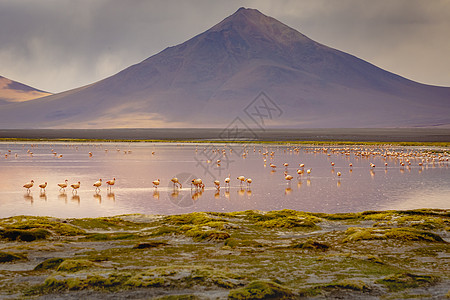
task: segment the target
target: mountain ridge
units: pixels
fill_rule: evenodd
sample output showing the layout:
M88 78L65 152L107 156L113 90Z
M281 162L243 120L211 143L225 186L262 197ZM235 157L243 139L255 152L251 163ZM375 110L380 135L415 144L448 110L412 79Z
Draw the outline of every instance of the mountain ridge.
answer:
M0 104L5 104L10 103L27 101L42 97L47 96L52 94L32 87L16 81L7 78L0 75Z
M0 108L0 128L73 128L168 127L225 127L237 116L246 117L243 109L263 91L281 108L282 115L266 122L265 126L284 127L401 127L432 126L450 124L450 88L420 84L387 71L354 56L318 43L286 25L253 9L242 8L209 29L178 45L167 48L158 53L107 78L87 86L22 104ZM262 125L247 122L249 127Z

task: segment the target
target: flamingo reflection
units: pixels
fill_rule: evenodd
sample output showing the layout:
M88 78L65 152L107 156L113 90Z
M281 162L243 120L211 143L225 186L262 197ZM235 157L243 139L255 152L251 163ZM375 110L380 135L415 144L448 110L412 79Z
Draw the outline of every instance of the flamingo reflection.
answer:
M71 201L76 202L79 204L80 204L80 196L78 194L74 194L73 196L72 194Z
M100 205L102 201L102 197L101 194L100 194L97 192L96 191L93 195L94 199L98 200L98 201Z
M115 203L115 196L114 192L108 192L107 195L108 199L114 201Z

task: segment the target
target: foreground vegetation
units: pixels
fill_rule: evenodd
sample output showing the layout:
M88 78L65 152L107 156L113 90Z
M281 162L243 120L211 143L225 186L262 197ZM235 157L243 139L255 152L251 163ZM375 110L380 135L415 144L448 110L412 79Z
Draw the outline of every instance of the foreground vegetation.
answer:
M226 213L195 213L167 216L127 215L113 217L78 219L60 219L45 217L18 216L0 220L0 298L15 298L66 297L100 299L117 297L175 299L290 299L306 297L328 297L357 298L370 297L391 299L421 297L450 297L449 248L450 214L448 210L423 210L393 211L334 214L300 212L291 210L265 212L253 211Z

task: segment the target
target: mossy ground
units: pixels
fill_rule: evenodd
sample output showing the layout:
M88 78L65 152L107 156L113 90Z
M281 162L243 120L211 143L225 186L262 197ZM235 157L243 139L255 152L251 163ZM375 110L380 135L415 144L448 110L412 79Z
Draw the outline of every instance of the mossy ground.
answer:
M338 214L308 213L290 210L268 212L252 211L225 213L194 213L171 216L126 215L107 218L83 219L58 219L42 217L15 217L0 220L1 243L0 250L5 259L0 265L0 297L35 297L65 293L82 293L92 299L102 298L109 293L135 294L142 298L163 297L160 299L200 299L217 298L246 299L293 298L319 296L326 297L362 298L366 296L383 297L389 293L389 297L445 297L450 283L449 264L450 251L449 240L450 214L448 210L429 210L369 212ZM3 233L16 230L24 234L41 231L41 237L35 239L11 238Z

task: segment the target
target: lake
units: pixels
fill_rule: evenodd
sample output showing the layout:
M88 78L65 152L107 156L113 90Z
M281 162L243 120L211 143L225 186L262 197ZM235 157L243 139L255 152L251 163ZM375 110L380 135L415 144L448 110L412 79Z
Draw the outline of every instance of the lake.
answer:
M334 147L299 146L265 144L151 143L108 143L0 142L0 217L19 215L34 215L64 217L94 217L136 213L151 214L176 214L197 211L238 211L252 209L267 210L291 209L313 212L355 212L369 210L432 208L448 209L450 205L450 170L447 155L441 156L441 162L433 151L426 157L421 151L437 150L417 147L390 148L384 147L367 147L363 150L352 147L346 150ZM56 183L62 183L66 178L70 184L80 181L82 185L75 194L70 187L61 193ZM204 190L194 188L189 184L193 178L201 178L205 185ZM173 188L171 177L177 177L183 185L182 189ZM35 183L29 193L21 186L33 179ZM253 179L249 186L236 178L241 175ZM96 192L93 183L101 178L103 182L100 192ZM108 191L106 182L114 177L117 183ZM304 174L297 176L300 162L305 164ZM45 193L40 192L38 185L48 181ZM218 191L212 182L219 179L222 187ZM377 155L359 155L361 151L377 152ZM231 179L229 188L225 187L224 180L229 175ZM160 179L160 185L154 189L152 181ZM289 183L285 178L286 172L294 177ZM395 150L396 156L382 156ZM306 174L306 169L311 169L311 175Z

